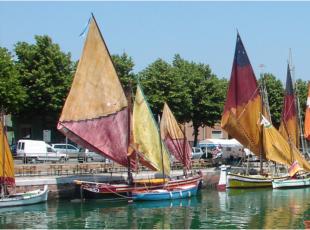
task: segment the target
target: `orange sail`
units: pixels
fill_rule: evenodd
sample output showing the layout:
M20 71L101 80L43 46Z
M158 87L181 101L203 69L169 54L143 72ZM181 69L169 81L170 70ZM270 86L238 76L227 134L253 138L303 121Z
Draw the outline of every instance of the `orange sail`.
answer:
M14 186L15 184L14 165L12 154L10 150L6 135L4 131L4 128L3 121L1 121L0 128L0 150L1 154L0 159L0 184L7 186Z
M297 110L295 104L295 98L292 80L289 66L288 64L287 70L286 91L285 89L284 103L279 130L279 131L283 137L297 148L299 148L299 129L297 119Z
M238 141L257 155L261 155L261 142L260 129L261 131L260 122L260 117L262 113L262 100L258 84L248 57L239 34L238 33L233 64L230 81L228 89L224 111L222 116L221 125L224 130L228 132L228 134L238 140Z
M304 129L305 134L304 134L306 139L309 141L310 141L310 81L308 84L308 94L306 108L305 116Z
M164 141L170 153L175 157L177 161L181 162L186 169L190 169L191 163L191 148L182 130L176 120L167 103L165 103L164 106L162 117L160 125L161 137Z

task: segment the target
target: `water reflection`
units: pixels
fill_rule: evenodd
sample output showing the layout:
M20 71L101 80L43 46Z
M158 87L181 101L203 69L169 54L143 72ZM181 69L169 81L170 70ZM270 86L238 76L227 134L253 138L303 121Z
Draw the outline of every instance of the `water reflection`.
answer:
M84 202L63 200L28 206L4 209L0 209L0 228L80 228L106 228L129 229L141 229L145 228L164 229L174 228L181 229L218 228L230 229L233 228L265 228L263 229L280 228L304 228L304 220L310 220L310 188L303 189L281 190L264 189L254 190L229 190L225 192L218 192L214 190L204 190L195 197L189 199L155 202L140 202L128 204L127 202L109 202L102 200L91 200Z

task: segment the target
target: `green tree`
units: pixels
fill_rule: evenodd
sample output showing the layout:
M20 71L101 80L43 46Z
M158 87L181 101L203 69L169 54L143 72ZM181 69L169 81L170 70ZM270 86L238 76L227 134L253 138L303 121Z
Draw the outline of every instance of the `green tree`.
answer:
M270 109L271 118L273 125L277 128L278 128L280 124L281 116L283 105L284 90L283 87L282 82L273 75L273 74L269 73L265 73L264 76L264 83L266 87L268 97L269 111ZM261 79L259 79L259 82L261 82Z
M299 100L299 111L301 116L300 118L303 122L304 120L306 108L307 99L308 89L308 82L300 79L298 79L295 84L295 88L296 94Z
M24 90L21 86L18 80L18 73L16 70L14 63L13 58L6 48L0 48L0 93L1 107L8 113L14 114L18 112L20 107L24 103L26 96L26 94Z
M191 104L188 108L183 108L184 117L186 117L188 121L192 121L194 132L194 145L198 144L197 143L197 139L199 132L199 127L209 126L211 127L215 125L220 120L223 109L226 94L227 84L227 80L223 79L218 79L216 75L213 74L209 66L205 64L190 62L183 59L179 55L175 55L173 62L173 66L186 84L190 92Z
M59 45L52 42L51 38L45 35L46 36L35 36L36 44L29 44L25 42L18 42L15 46L15 52L17 56L16 66L19 73L20 81L26 92L27 97L21 112L25 113L31 116L36 114L45 115L47 114L51 116L54 115L58 117L63 105L72 81L72 79L74 68L74 63L71 62L71 57L70 53L66 54L61 51Z
M111 57L115 67L116 71L125 90L130 89L135 82L135 75L133 72L134 63L131 57L130 57L125 53L121 54L123 55L112 55L112 57Z

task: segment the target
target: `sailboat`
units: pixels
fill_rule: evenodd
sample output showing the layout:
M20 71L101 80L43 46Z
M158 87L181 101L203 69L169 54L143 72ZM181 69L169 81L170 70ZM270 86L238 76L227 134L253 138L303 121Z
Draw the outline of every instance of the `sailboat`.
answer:
M140 106L140 110L136 109L132 116L127 99L115 69L108 49L93 14L89 23L89 28L82 55L79 61L70 91L63 108L57 127L63 134L74 142L84 147L100 154L122 166L128 168L128 174L127 181L106 183L76 180L76 184L80 187L82 194L98 197L109 196L128 199L133 191L166 187L172 187L186 184L201 180L202 175L197 175L183 179L169 180L166 178L155 179L133 180L132 171L137 168L137 162L151 170L160 172L164 169L164 174L168 175L170 168L167 150L161 151L158 131L147 114L142 114L148 112L147 106ZM135 101L135 106L137 106L144 103L144 95L138 85ZM146 116L137 117L141 114ZM164 159L164 164L161 163L162 159Z
M177 160L183 164L184 168L183 172L185 177L187 175L187 171L190 167L191 162L190 159L190 147L187 141L185 136L185 132L183 133L175 118L166 102L164 105L162 119L160 122L160 128L161 138L158 139L163 139L165 143L160 145L162 152L165 152L165 144L169 150ZM133 195L133 200L170 200L174 199L187 198L196 195L200 184L202 180L198 180L191 183L184 184L177 186L165 186L161 189L157 189L141 191L134 191L132 195ZM135 111L139 109L140 113L136 115L139 119L137 123L134 122L134 126L136 125L140 126L144 124L148 124L147 120L153 120L152 118L147 119L147 117L152 117L152 113L147 108L147 103L145 99L143 100L142 93L138 93L135 100L134 111L134 117L135 117ZM140 144L143 141L145 144L145 135L143 135L143 139L137 140L135 142ZM168 173L163 168L163 174ZM162 157L162 164L166 163ZM139 134L144 132L133 132ZM142 120L141 117L146 117ZM145 107L142 109L139 107ZM154 121L152 125L155 125ZM151 130L151 127L147 128Z
M308 92L306 106L305 116L304 129L304 135L307 140L310 141L310 82L308 82Z
M293 85L290 68L288 63L287 72L286 89L285 93L283 110L282 114L280 127L279 130L282 136L287 140L288 144L289 152L288 156L289 160L288 164L289 168L289 172L290 178L285 180L275 180L272 184L273 188L303 187L310 186L310 177L303 171L310 171L310 164L302 157L298 150L299 148L299 129L297 119L297 110Z
M0 120L0 151L1 155L0 160L0 188L1 192L0 197L0 208L4 207L8 207L26 205L34 204L47 201L48 196L48 187L49 186L45 185L43 190L39 189L23 193L14 193L15 182L14 167L14 163L5 132L4 126L4 122L3 115Z
M225 105L221 123L222 128L227 131L229 135L238 140L244 147L249 149L260 158L260 175L241 175L232 173L228 173L226 180L226 188L239 188L262 187L272 187L272 181L276 178L267 175L263 173L263 159L265 159L281 163L278 159L283 155L290 155L286 148L284 148L286 141L285 139L274 139L275 143L278 148L276 152L272 147L275 145L266 145L266 138L264 138L264 132L265 128L261 123L263 115L265 120L270 120L267 111L262 94L259 87L253 70L243 44L240 36L238 32L235 53L230 81ZM272 131L278 134L277 129ZM287 178L285 175L283 178Z

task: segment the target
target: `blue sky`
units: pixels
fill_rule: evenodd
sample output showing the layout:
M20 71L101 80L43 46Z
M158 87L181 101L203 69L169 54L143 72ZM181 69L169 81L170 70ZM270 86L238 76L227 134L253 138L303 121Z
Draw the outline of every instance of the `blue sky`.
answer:
M238 29L257 77L261 70L258 65L265 64L264 71L272 73L285 82L287 63L290 47L292 51L293 62L295 66L295 77L310 81L310 2L192 2L103 2L57 2L0 2L0 46L5 47L12 51L15 43L19 41L34 42L34 35L49 35L55 43L58 43L64 52L71 52L73 60L77 60L82 52L84 38L79 37L87 22L91 12L95 15L109 49L112 54L128 53L133 59L135 63L135 72L140 71L159 57L171 63L173 56L177 53L187 60L209 64L213 72L220 77L230 78L231 70L236 39L236 33Z

